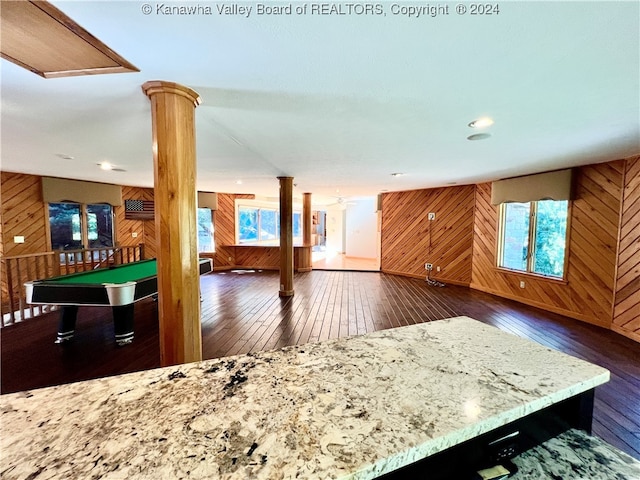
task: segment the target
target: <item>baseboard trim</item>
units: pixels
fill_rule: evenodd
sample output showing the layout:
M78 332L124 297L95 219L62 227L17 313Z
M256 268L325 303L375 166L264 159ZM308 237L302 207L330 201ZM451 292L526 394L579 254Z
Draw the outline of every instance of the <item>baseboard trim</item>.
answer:
M615 332L633 340L636 342L640 343L640 333L638 333L633 331L627 330L615 324L612 324L611 329Z
M218 271L241 270L263 270L278 271L280 267L268 266L258 266L232 265L230 266L222 266L214 267L213 271ZM298 272L308 272L313 270L312 267L306 267L304 268L299 268L294 271Z
M387 274L400 276L412 278L421 279L426 281L426 273L421 275L392 270L383 269L381 272ZM443 283L466 287L470 286L469 282L463 282L458 280L450 279L442 277L431 276L430 278Z
M470 288L486 293L518 302L527 305L547 311L585 322L591 324L608 329L611 329L611 324L592 317L580 314L572 311L535 301L502 292L476 284L472 282Z
M237 267L230 265L226 265L228 266L214 266L213 271L227 271L235 269Z
M426 279L426 275L420 275L403 272L393 270L381 269L381 273L406 277L420 279Z

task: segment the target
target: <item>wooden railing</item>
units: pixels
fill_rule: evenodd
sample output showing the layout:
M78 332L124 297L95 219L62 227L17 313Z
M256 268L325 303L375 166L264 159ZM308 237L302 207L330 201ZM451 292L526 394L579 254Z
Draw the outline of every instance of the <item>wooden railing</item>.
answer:
M135 246L70 250L55 252L59 254L60 262L60 275L80 272L137 261L144 258L144 245L140 244Z
M0 328L5 326L52 311L56 307L48 305L27 305L24 283L28 281L39 280L61 275L86 271L109 266L132 262L144 259L144 245L140 244L135 246L131 246L60 251L54 251L16 256L2 258L3 267L2 286L2 311L0 317Z

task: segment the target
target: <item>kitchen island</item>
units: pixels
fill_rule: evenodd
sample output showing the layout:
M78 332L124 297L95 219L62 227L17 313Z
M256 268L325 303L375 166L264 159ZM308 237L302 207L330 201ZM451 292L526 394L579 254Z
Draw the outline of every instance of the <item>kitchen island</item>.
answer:
M465 316L255 354L217 359L1 396L0 476L7 479L91 478L216 479L344 478L357 479L376 478L410 464L443 454L475 441L489 443L500 440L510 426L559 405L570 425L589 430L593 388L609 380L609 371L504 332ZM474 453L483 449L472 445Z

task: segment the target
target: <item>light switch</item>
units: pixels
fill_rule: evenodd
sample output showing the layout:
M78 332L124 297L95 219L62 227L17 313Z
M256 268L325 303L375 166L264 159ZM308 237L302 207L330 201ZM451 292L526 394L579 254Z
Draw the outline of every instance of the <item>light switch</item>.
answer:
M25 237L23 236L14 236L14 243L18 244L26 242L25 241Z

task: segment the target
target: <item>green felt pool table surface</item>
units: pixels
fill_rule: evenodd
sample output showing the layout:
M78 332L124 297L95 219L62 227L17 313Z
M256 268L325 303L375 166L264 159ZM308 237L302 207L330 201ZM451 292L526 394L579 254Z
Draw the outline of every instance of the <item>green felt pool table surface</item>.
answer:
M46 283L71 284L99 284L112 283L116 284L130 282L157 275L157 266L156 259L149 259L108 268L104 268L86 272L82 272L46 279Z
M90 271L76 273L25 283L27 302L35 304L64 305L108 305L115 306L129 304L158 293L157 286L157 259L149 259ZM199 274L203 275L213 270L211 259L200 258L199 263Z

